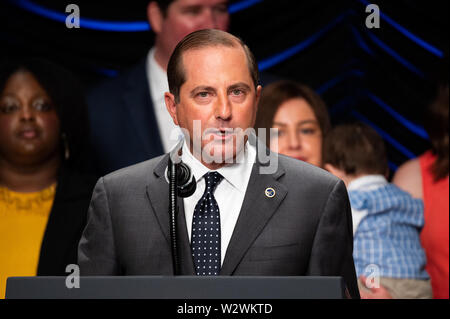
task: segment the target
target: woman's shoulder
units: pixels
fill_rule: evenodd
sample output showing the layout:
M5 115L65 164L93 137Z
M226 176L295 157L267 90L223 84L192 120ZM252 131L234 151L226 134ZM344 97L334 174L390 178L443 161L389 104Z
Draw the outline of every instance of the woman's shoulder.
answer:
M405 191L406 191L416 198L423 198L422 184L422 180L420 162L420 158L414 158L406 162L399 167L394 176L392 182L400 188Z

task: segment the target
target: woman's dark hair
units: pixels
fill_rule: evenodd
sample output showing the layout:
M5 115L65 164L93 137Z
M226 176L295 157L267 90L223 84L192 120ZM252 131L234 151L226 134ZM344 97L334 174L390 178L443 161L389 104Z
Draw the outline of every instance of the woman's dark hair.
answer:
M254 128L258 133L258 128L262 128L266 129L266 141L267 147L270 147L269 130L273 125L273 121L278 108L285 102L289 100L298 98L306 100L314 113L320 128L323 139L331 128L330 120L327 108L324 102L316 92L307 86L293 81L284 80L282 81L275 82L263 88L259 104Z
M437 181L448 176L449 174L449 86L447 81L447 84L440 87L436 99L430 105L427 110L425 117L425 127L429 135L431 141L433 154L437 157L435 162L431 168L435 181Z
M87 109L81 85L75 77L66 69L49 61L38 58L26 58L22 59L10 59L0 64L0 93L4 90L6 84L10 77L17 72L24 71L30 72L34 76L50 97L53 103L60 122L60 126L62 159L65 160L65 164L75 169L83 171L90 170L87 157L88 147L89 131ZM70 154L69 159L65 159L65 152L67 146Z

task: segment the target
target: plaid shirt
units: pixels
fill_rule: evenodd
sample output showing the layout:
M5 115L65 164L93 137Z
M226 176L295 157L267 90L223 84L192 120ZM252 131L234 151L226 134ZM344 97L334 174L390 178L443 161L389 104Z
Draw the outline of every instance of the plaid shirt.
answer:
M374 270L367 266L372 264L377 265L380 277L419 279L428 279L429 277L425 270L426 258L420 242L419 233L424 224L423 207L422 200L413 198L408 194L392 184L387 183L376 188L366 191L349 189L348 193L352 210L364 211L368 212L362 219L357 228L354 237L354 250L353 254L357 275L369 276Z

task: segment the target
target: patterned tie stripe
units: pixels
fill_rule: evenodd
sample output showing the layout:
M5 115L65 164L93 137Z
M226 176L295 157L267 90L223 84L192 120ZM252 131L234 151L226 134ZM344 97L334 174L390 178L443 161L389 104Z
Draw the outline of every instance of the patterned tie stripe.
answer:
M221 261L221 244L220 221L220 213L218 205L213 194L217 186L222 181L223 176L216 172L210 172L204 175L205 183L205 191L202 197L198 202L195 207L192 226L192 236L191 245L192 255L197 275L202 276L209 276L218 275L220 271Z

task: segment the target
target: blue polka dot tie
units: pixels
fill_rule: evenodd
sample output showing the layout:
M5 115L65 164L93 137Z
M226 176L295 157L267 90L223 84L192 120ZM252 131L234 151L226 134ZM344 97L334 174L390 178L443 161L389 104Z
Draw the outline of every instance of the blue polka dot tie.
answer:
M191 249L194 263L197 275L202 276L211 276L219 274L221 265L221 243L220 220L220 214L219 207L215 199L213 194L217 186L224 177L217 172L210 172L204 175L205 183L205 190L203 195L196 205L194 212L192 226Z

